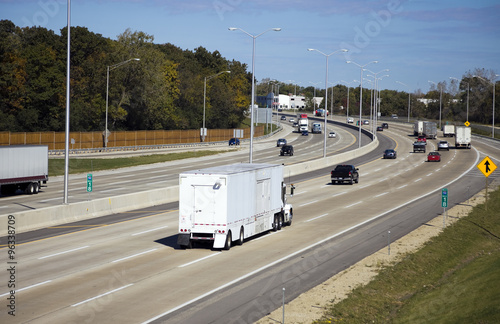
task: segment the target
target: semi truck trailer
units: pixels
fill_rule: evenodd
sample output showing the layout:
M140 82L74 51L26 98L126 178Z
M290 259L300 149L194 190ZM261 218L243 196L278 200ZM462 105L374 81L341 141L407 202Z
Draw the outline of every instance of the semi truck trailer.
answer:
M278 231L285 225L292 225L293 211L292 205L287 203L286 186L283 179L283 165L241 163L214 167L184 172L179 175L179 214L178 245L182 248L192 248L197 242L205 242L214 248L229 250L233 244L242 244L247 238L271 230Z
M470 127L462 126L456 126L455 131L455 148L465 148L470 149L471 147L471 129Z
M435 139L437 135L437 126L435 122L429 122L427 121L423 123L423 136L424 134L427 139Z
M42 186L48 182L48 146L38 145L17 145L15 146L0 146L0 191L2 195L10 195L15 194L18 190L22 190L25 194L37 194Z

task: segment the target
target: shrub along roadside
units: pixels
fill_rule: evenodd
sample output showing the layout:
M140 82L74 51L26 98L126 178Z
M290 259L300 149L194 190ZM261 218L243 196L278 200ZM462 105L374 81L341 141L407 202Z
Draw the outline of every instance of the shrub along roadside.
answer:
M500 323L500 189L489 195L487 211L484 204L476 206L470 214L448 227L438 236L433 238L420 250L403 258L399 263L382 269L375 279L367 285L355 289L348 298L331 307L317 324L342 322L343 323Z

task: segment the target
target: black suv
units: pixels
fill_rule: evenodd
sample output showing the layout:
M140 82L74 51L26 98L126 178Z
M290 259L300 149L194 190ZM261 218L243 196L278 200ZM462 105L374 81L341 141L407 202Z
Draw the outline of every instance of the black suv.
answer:
M282 146L280 151L280 155L283 156L286 154L293 156L294 152L293 146L291 145L286 145Z
M390 128L389 127L388 123L382 123L382 128L386 129Z

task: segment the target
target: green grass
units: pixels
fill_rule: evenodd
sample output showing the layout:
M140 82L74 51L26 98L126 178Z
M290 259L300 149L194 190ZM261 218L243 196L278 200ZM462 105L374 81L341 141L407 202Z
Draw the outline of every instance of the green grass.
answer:
M416 253L408 255L400 262L392 266L384 267L374 280L365 286L355 289L348 298L331 307L317 324L332 323L500 323L500 191L496 191L489 196L487 210L483 204L475 207L470 215L447 227L442 234L434 238Z
M207 156L220 153L223 151L211 151L205 150L203 151L193 151L176 153L162 154L157 154L144 156L140 156L117 158L104 158L86 159L70 158L69 161L69 173L85 173L89 172L114 169L127 167L171 161L195 157ZM64 171L65 163L64 159L49 159L49 176L53 176L64 175Z

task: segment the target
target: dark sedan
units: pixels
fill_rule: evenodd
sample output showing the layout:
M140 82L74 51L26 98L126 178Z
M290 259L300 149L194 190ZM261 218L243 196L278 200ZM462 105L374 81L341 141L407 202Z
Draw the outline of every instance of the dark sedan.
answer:
M237 138L231 138L229 141L229 146L238 145L240 145L240 140Z
M384 151L383 156L384 159L396 159L397 157L397 152L395 150L391 149L388 149Z
M291 145L285 145L283 146L282 146L280 151L280 155L283 156L289 154L287 155L293 156L294 152L293 146Z

